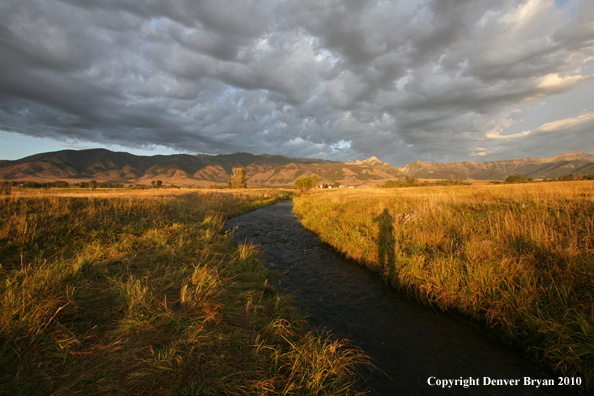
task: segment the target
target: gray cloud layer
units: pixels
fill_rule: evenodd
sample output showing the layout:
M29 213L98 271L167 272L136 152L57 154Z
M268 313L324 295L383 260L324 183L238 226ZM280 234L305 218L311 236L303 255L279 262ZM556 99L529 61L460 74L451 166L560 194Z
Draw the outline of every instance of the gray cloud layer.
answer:
M510 1L462 0L417 1L327 0L244 1L228 0L60 0L4 0L0 6L0 129L61 140L145 147L160 145L187 152L228 153L241 151L346 160L375 155L398 166L416 159L445 161L555 155L565 151L594 151L591 137L594 124L594 85L594 2L577 0L556 4L551 0Z

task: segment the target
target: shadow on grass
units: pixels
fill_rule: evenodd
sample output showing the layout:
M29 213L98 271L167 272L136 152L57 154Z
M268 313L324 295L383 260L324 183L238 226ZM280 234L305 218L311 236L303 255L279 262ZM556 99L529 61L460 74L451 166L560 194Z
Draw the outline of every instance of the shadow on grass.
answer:
M374 218L374 222L377 222L379 230L377 241L378 253L378 262L379 266L378 270L382 273L393 265L395 261L395 253L394 248L395 244L394 229L392 219L387 207L378 217Z

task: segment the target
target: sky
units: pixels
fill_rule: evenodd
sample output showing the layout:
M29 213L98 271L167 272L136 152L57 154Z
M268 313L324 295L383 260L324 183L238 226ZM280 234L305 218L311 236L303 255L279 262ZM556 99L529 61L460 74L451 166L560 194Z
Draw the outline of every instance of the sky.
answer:
M431 0L327 0L1 0L0 5L0 159L13 160L41 152L102 147L142 155L186 153L228 154L238 152L263 153L344 161L376 157L397 167L416 160L436 162L489 161L528 157L546 157L578 151L594 154L594 0Z

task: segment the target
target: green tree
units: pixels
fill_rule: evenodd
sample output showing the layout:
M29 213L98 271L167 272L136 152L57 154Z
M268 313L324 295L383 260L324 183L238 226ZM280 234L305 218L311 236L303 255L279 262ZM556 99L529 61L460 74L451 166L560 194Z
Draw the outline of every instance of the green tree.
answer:
M519 175L511 175L506 178L505 182L508 183L526 183L530 180L523 176L518 174Z
M341 183L337 181L333 183L332 186L332 187L336 188L340 187Z
M90 189L95 190L97 185L97 182L94 180L90 180L88 183L89 188L92 188Z
M405 179L405 183L408 185L413 185L417 183L417 179L410 176L406 175Z
M300 177L296 179L294 183L294 187L301 192L304 192L306 189L307 191L306 183L307 181L305 177Z
M309 176L310 188L317 188L319 185L319 178L316 174L312 174L314 175Z
M153 180L151 182L152 187L155 188L156 186L156 182L157 181Z
M161 180L157 180L155 184L157 188L161 188L162 184L162 181Z
M247 187L246 180L246 173L245 169L241 168L233 168L233 173L231 181L229 183L229 188L245 188Z
M294 181L294 187L300 191L300 192L304 192L311 188L317 187L319 184L319 177L314 174L308 177L300 177Z

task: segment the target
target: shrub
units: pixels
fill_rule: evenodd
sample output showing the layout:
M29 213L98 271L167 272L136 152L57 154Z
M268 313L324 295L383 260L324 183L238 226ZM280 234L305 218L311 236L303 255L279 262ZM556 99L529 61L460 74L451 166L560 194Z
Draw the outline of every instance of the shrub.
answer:
M0 195L11 195L12 193L12 189L13 185L12 182L0 182Z

